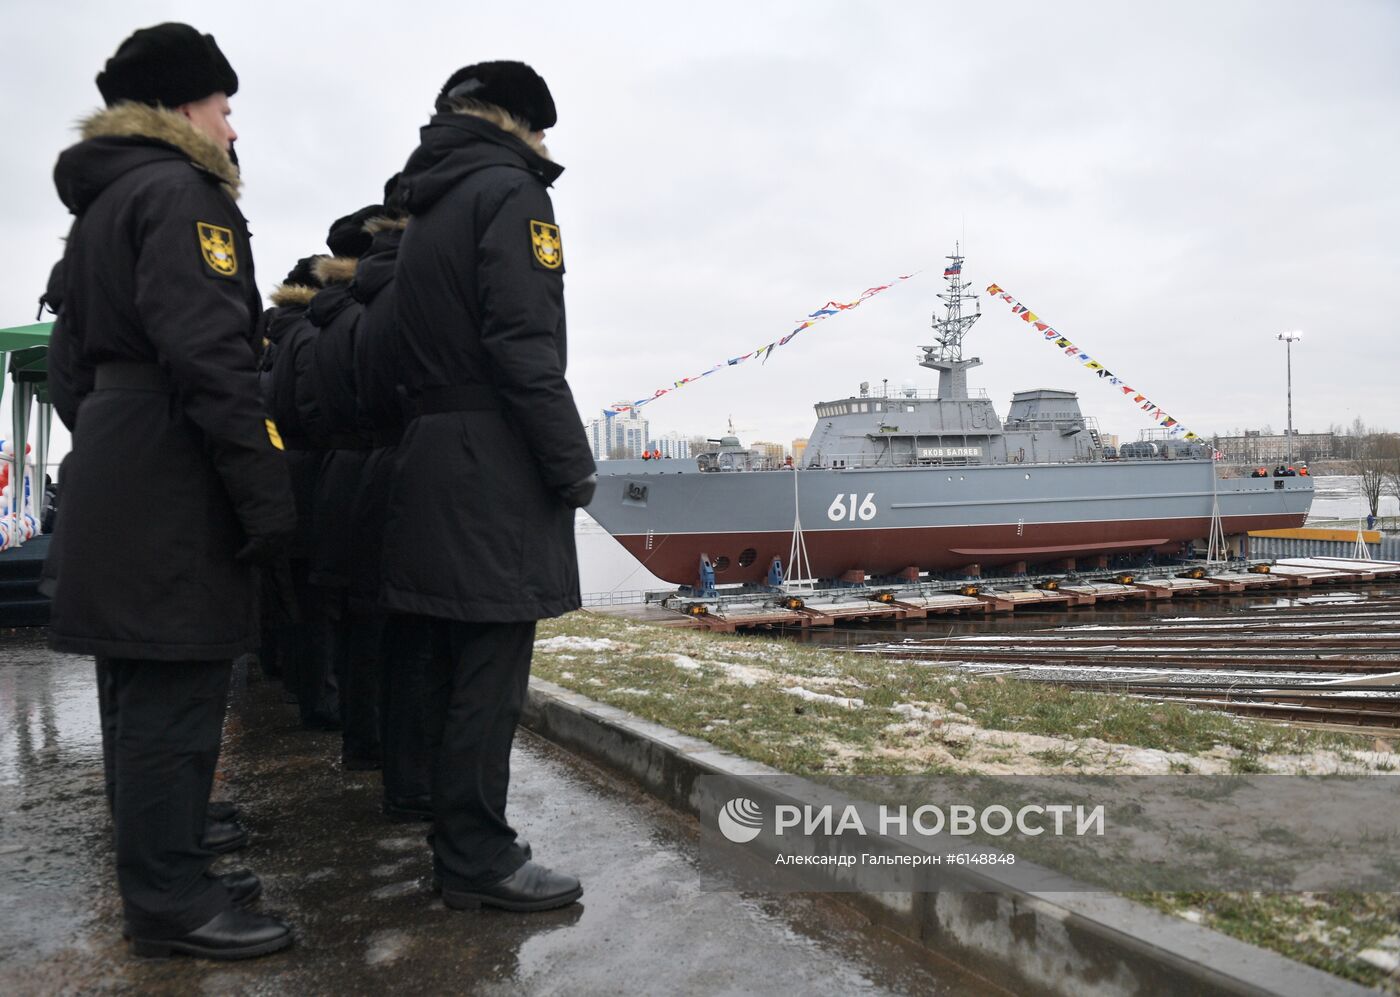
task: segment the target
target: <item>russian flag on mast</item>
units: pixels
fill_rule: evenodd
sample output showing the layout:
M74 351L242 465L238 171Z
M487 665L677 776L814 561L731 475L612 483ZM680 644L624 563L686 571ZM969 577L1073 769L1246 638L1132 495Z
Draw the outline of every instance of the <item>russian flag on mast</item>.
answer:
M960 275L961 267L961 259L958 259L945 268L944 276Z

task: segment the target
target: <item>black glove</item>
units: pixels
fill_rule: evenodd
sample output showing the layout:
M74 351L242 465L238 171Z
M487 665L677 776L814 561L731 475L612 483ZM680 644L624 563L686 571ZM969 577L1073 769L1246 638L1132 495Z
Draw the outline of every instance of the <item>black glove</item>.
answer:
M559 494L567 506L572 509L586 507L591 502L596 490L598 476L595 472L582 479L559 489Z
M235 556L235 560L242 563L260 566L270 564L285 553L288 538L281 535L251 537Z

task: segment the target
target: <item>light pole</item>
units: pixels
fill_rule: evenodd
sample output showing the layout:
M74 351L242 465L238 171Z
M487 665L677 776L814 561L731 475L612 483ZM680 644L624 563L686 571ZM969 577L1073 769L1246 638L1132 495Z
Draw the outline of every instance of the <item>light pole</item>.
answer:
M1292 462L1292 448L1293 436L1291 398L1291 347L1293 343L1302 340L1302 331L1292 331L1278 334L1277 339L1286 343L1287 370L1287 464L1291 466Z

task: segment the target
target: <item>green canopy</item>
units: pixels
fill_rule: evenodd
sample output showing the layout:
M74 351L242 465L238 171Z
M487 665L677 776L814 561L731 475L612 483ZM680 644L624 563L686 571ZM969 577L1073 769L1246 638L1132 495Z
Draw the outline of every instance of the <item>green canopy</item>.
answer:
M53 325L52 321L36 324L0 329L0 353L7 353L14 350L37 346L47 346Z
M40 401L47 402L47 350L53 323L49 322L0 329L0 400L6 395L4 377L7 372L15 383L27 382L36 385L34 391Z

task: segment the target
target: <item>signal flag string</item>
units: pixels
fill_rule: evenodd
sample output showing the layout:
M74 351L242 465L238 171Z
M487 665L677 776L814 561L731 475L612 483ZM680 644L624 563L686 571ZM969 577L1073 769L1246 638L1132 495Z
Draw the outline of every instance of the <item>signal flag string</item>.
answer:
M1122 393L1126 396L1161 427L1167 429L1172 436L1179 436L1186 441L1197 441L1199 437L1136 389L1107 369L1104 365L1061 334L994 282L986 287L987 293L999 298L1011 306L1012 312L1040 332L1047 342L1062 350L1065 355L1110 384L1121 388ZM1218 460L1225 456L1219 451L1213 451L1214 458Z
M831 317L853 309L875 296L918 275L921 270L899 276L887 283L868 288L852 301L846 302L829 301L805 317L790 333L778 340L765 344L746 354L716 364L699 374L674 381L671 386L658 389L651 396L629 403L620 403L604 409L605 416L611 418L619 414L638 409L674 391L711 375L720 370L762 357L764 365L774 351L792 341L799 333Z

